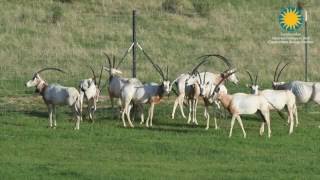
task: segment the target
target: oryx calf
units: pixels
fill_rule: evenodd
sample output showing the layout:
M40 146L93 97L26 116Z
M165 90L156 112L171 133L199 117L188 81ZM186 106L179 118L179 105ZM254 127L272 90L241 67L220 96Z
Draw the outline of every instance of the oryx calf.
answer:
M275 110L279 111L285 108L285 106L288 114L288 124L290 125L289 132L290 135L293 131L294 119L294 115L297 123L298 121L298 115L297 111L295 95L289 90L274 90L268 89L259 91L259 87L257 84L258 75L257 77L256 75L255 82L253 82L253 79L250 73L250 72L247 71L251 81L251 84L247 85L251 90L252 94L263 96L265 98L266 98L269 103L269 109L271 110Z
M146 122L146 127L152 126L153 117L155 104L158 104L165 95L169 94L170 90L170 82L168 79L168 67L167 70L167 74L166 79L161 69L157 69L162 77L163 80L161 84L153 83L144 84L141 86L137 86L136 83L132 82L129 79L121 91L121 98L123 109L122 115L122 119L124 127L126 127L125 118L125 114L127 118L130 126L130 127L134 127L131 121L130 116L130 112L132 103L135 104L150 104L150 106L148 112L148 116ZM143 113L141 115L141 124L144 122Z
M31 80L29 80L26 84L27 87L36 87L36 92L38 92L42 97L44 101L48 108L49 116L49 127L51 128L55 128L57 124L56 123L56 105L67 105L71 107L75 114L76 119L75 128L73 129L79 130L80 122L80 114L81 116L80 107L80 95L77 89L73 87L66 87L56 84L48 84L40 77L40 73L46 70L55 70L61 72L65 72L61 70L56 68L45 68L36 72ZM53 117L51 116L54 116L54 120L53 122Z
M79 89L80 89L81 108L81 112L82 112L83 104L84 99L86 99L88 106L87 105L87 110L89 115L89 119L93 122L94 122L93 116L97 108L97 102L98 102L101 90L100 88L102 72L103 69L101 69L98 85L96 81L96 76L94 71L92 67L90 67L91 70L93 74L93 78L85 79L80 81Z

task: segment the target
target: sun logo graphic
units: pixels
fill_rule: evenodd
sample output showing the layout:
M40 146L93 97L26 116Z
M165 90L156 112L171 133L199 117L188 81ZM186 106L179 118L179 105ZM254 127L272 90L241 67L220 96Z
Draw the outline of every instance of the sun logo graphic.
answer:
M301 9L297 7L289 7L285 8L281 8L280 12L279 19L280 26L283 31L292 32L296 32L299 30L300 30L304 23L304 17L302 14L302 9Z

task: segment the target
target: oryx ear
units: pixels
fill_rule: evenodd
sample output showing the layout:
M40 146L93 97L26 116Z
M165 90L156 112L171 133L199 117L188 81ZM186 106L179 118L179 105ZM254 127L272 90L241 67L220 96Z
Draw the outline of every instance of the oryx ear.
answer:
M110 71L110 69L106 67L103 67L104 70L109 71Z
M247 86L245 87L250 88L250 85L248 84L245 85Z

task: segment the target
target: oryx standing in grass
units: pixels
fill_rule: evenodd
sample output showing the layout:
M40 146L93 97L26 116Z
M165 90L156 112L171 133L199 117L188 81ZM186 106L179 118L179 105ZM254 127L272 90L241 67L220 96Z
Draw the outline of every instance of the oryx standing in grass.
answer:
M31 80L29 80L26 84L27 87L36 87L36 92L38 92L42 97L44 101L48 108L49 118L49 127L51 128L55 128L57 124L56 123L56 106L59 105L67 105L71 107L75 114L76 119L75 128L73 129L79 130L81 114L80 105L80 95L77 89L73 87L66 87L56 84L49 84L44 80L40 77L40 73L47 70L53 70L61 72L65 72L60 69L56 68L44 68L34 73L34 74Z
M149 83L141 85L137 85L135 82L131 82L131 80L128 80L121 91L121 98L123 109L122 115L122 119L124 127L126 127L125 118L125 114L126 116L130 127L134 127L131 121L130 116L130 111L133 103L134 104L150 104L150 106L148 112L148 116L146 122L146 127L150 127L153 125L154 105L160 103L160 102L164 96L169 94L170 90L170 82L168 79L168 66L167 69L167 75L165 76L161 68L157 65L152 62L155 67L156 70L158 71L162 78L162 80L161 84L153 83ZM143 111L141 114L141 124L144 122Z
M216 105L220 110L220 106L217 101L211 101L211 98L214 92L215 91L213 91L216 85L217 84L211 83L207 83L206 78L206 72L205 72L203 77L202 78L200 74L198 74L199 78L199 82L198 80L197 83L200 89L200 96L203 98L205 107L204 114L207 123L206 124L206 128L204 129L208 130L209 128L210 115L208 111L209 106L211 106ZM222 82L220 85L220 93L224 93L227 94L227 89ZM218 126L216 117L214 116L215 129L218 129ZM232 72L226 71L224 76Z
M136 78L124 78L119 76L123 73L117 68L120 66L121 62L116 66L115 65L115 56L113 56L113 58L112 63L110 57L108 54L104 53L107 58L107 60L106 64L108 64L108 67L104 67L104 71L105 70L109 73L108 90L112 109L114 109L114 99L118 97L119 101L118 103L120 107L122 106L121 103L120 99L119 99L121 95L121 91L124 86L125 83L129 81L137 86L142 86L142 85L141 81Z
M214 88L214 92L210 100L212 101L216 99L218 99L224 107L225 108L229 111L232 116L230 131L229 136L230 137L232 136L232 132L235 120L236 119L237 119L239 124L240 124L243 134L244 137L246 137L246 133L244 129L240 115L245 114L254 114L258 113L261 117L263 121L263 122L260 129L260 134L261 136L264 132L264 123L266 123L268 128L268 136L270 139L271 135L270 117L269 108L269 104L267 100L262 96L250 94L240 93L236 93L231 95L224 93L220 92L220 84L229 76L234 72L228 74L223 78L220 81Z
M100 84L101 84L102 71L103 69L101 68L98 85L96 79L96 75L92 67L90 66L91 71L93 75L93 77L88 79L81 80L80 83L79 87L80 89L81 109L81 113L82 113L83 103L84 99L86 99L88 105L87 108L89 119L93 122L94 122L94 118L93 117L95 112L97 108L97 102L98 102L101 90Z
M279 72L278 72L281 62L279 62L276 68L273 81L272 84L273 89L280 90L291 90L293 94L294 94L296 98L296 102L299 103L304 104L309 102L312 101L320 105L320 82L313 82L295 81L287 82L289 83L283 82L279 82L279 79L282 72L286 67L289 63L287 63L283 66ZM296 126L298 126L298 122L296 118Z
M295 117L297 124L298 122L298 116L296 102L295 95L289 90L275 90L269 89L263 90L259 90L259 86L257 85L257 81L258 77L256 74L255 81L253 81L253 77L249 71L246 72L248 73L251 83L252 84L247 85L251 90L252 95L253 94L258 95L265 97L269 103L269 109L272 110L276 110L278 111L283 109L286 108L288 115L288 123L290 126L289 130L289 134L293 133L294 117Z
M172 113L172 119L174 119L175 112L178 105L180 106L180 110L184 118L186 118L183 111L183 103L186 96L189 102L189 110L188 123L192 122L191 121L191 116L193 123L197 124L196 115L196 110L200 87L199 88L199 83L195 83L200 81L201 76L207 86L211 86L218 83L221 78L223 77L223 73L218 74L207 72L202 72L198 77L197 69L203 64L208 61L208 57L216 57L223 61L229 68L228 70L232 71L233 69L231 64L229 60L222 56L217 54L207 54L209 55L204 55L197 58L196 60L206 58L194 67L190 74L186 73L187 74L181 74L178 78L173 81L172 85L176 84L178 88L178 96L175 101ZM228 80L237 84L238 80L234 73L228 77ZM210 117L205 108L205 114L204 112L205 117ZM207 78L203 78L206 75Z

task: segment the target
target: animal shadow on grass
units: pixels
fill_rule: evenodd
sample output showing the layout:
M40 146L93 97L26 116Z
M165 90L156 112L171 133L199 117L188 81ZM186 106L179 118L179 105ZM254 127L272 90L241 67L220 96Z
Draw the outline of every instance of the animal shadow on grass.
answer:
M25 110L24 111L20 111L18 112L31 117L45 118L47 121L48 116L48 112L33 110L29 111Z

